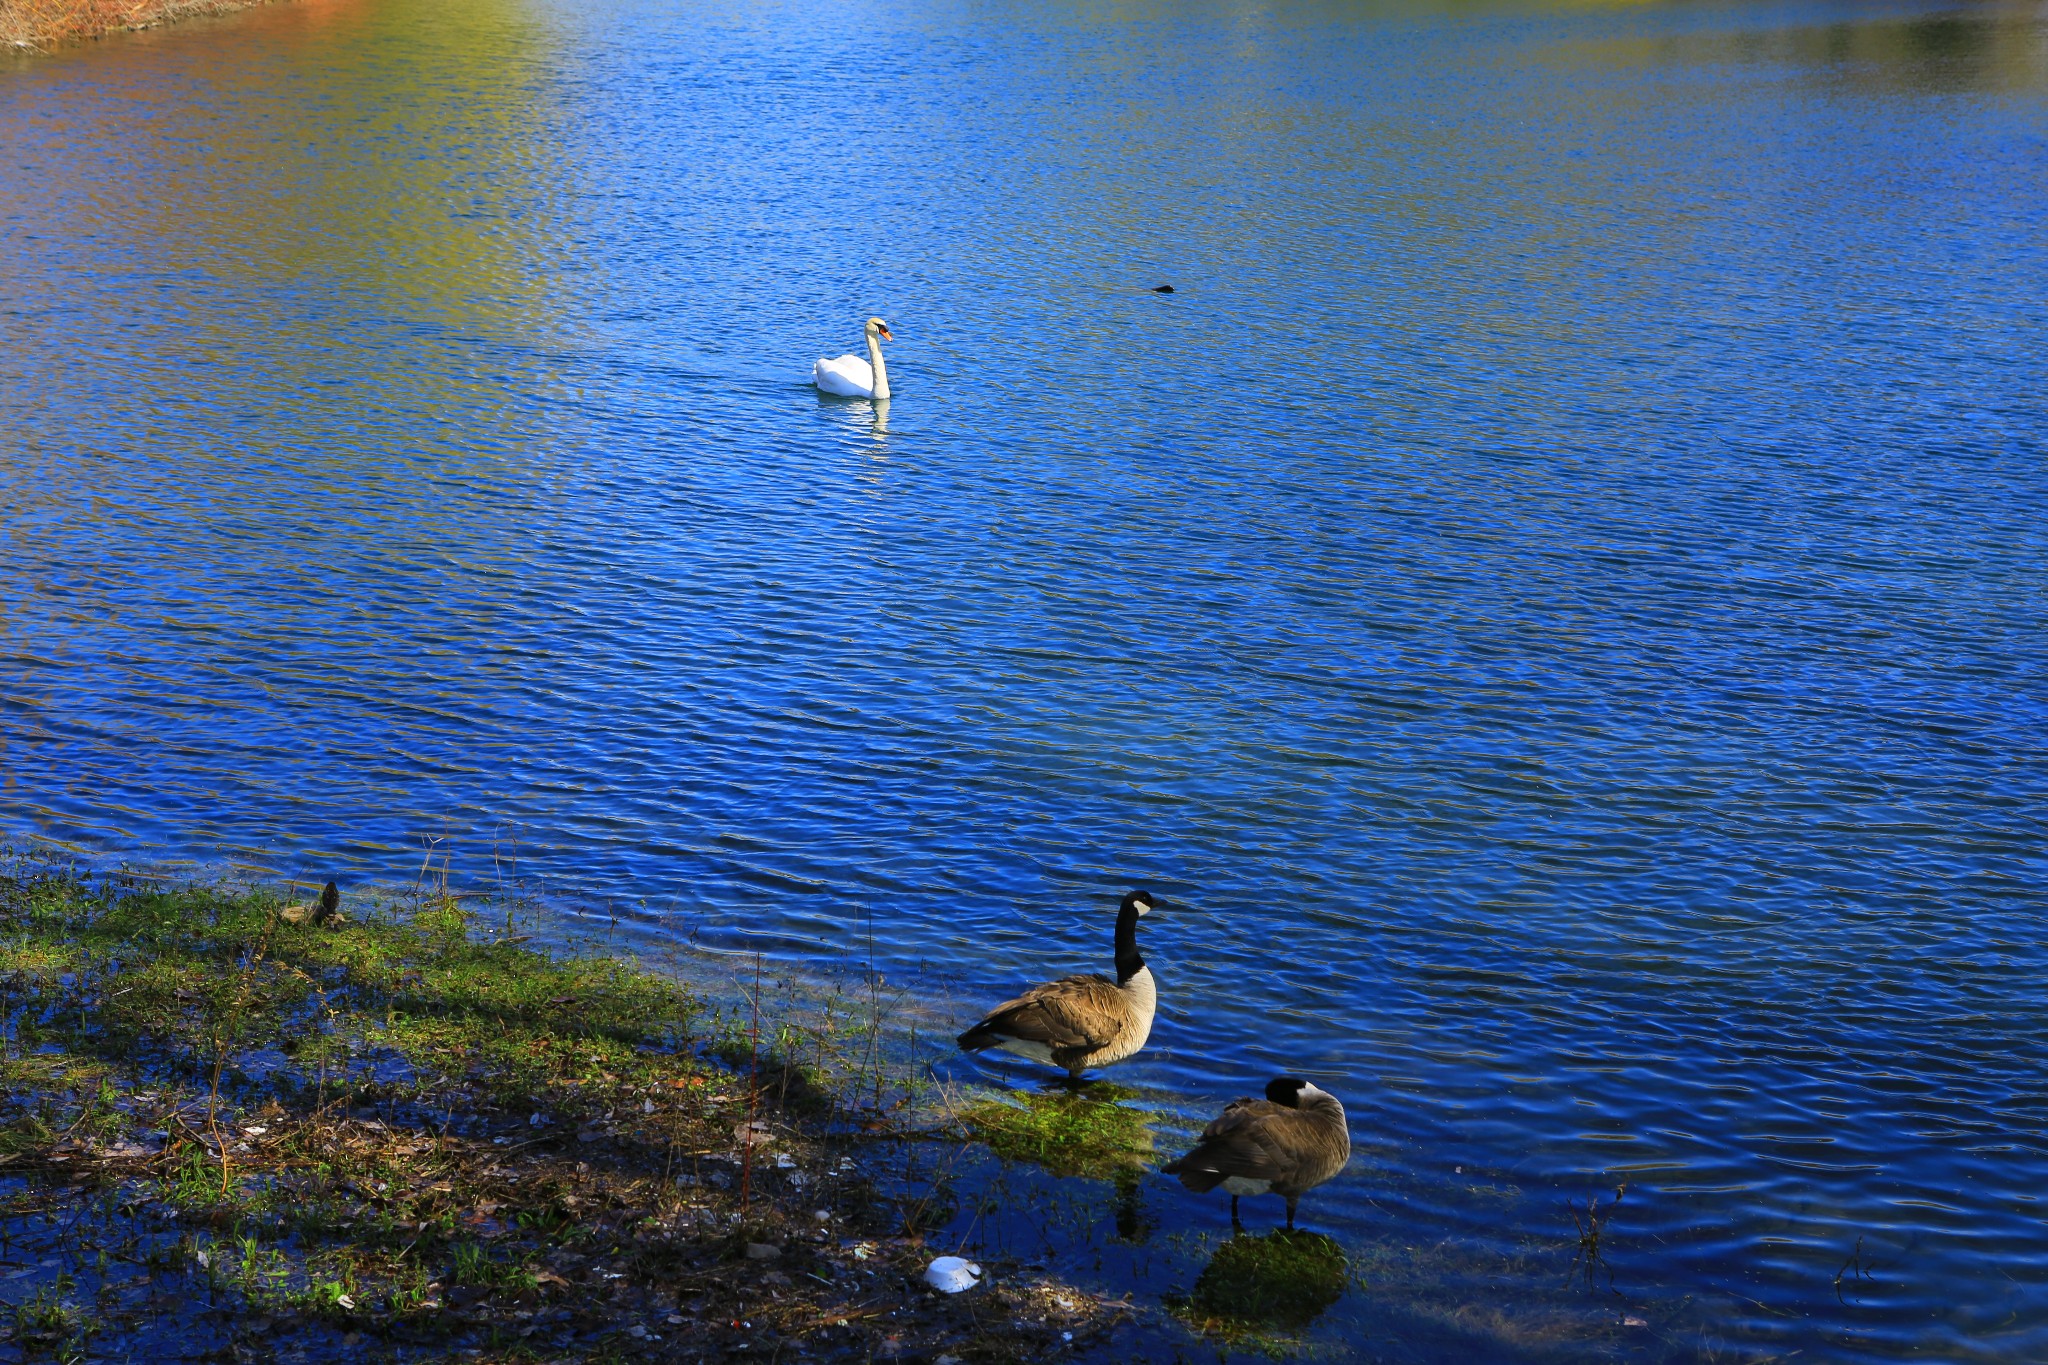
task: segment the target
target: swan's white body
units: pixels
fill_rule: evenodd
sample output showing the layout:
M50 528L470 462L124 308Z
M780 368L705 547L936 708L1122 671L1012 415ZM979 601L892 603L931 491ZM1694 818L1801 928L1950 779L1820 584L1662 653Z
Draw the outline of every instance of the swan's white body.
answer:
M891 395L879 341L891 338L887 324L878 318L869 318L864 328L869 359L847 353L835 359L818 359L814 367L814 384L822 391L841 396L888 400Z
M846 354L834 359L819 359L815 364L814 378L816 386L823 391L841 396L874 398L887 395L886 370L873 367L870 362L852 354ZM882 376L878 391L876 377L878 373Z

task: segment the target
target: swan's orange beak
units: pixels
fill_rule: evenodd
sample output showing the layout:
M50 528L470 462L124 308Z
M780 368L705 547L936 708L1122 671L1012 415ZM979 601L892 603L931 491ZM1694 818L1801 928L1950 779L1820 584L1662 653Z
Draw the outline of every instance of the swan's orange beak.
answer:
M878 328L878 333L881 339L893 341L893 336L890 330L885 326Z

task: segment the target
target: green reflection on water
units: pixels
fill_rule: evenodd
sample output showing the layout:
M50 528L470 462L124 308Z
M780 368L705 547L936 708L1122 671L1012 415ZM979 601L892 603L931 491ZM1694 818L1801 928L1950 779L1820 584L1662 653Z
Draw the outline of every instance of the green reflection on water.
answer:
M154 34L16 71L10 80L46 84L65 118L0 124L0 155L35 172L16 204L28 236L66 241L69 287L84 294L136 296L131 331L109 342L178 375L172 399L288 411L313 384L347 381L386 403L398 397L431 413L490 401L460 368L417 363L456 337L532 341L559 326L561 313L547 293L563 165L543 73L552 38L523 0L457 0L423 9L368 0L311 0ZM59 392L83 383L71 352L44 349L42 361L16 354L29 382ZM383 345L393 328L412 334L410 346ZM90 85L83 99L64 84Z

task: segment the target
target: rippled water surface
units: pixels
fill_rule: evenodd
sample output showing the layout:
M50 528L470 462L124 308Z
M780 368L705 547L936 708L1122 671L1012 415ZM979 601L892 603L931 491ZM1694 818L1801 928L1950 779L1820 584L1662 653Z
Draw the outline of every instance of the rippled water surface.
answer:
M1303 1212L1342 1241L1361 1280L1314 1333L1385 1359L2048 1360L2048 1030L2042 837L2047 785L2048 25L2037 6L1176 4L309 0L0 67L0 835L123 857L403 882L433 845L459 882L513 875L651 945L685 936L826 963L867 951L953 1016L1054 971L1106 965L1115 896L1144 883L1176 901L1144 929L1164 999L1154 1047L1118 1075L1198 1114L1286 1069L1314 1076L1349 1103L1358 1159ZM1189 1279L1188 1239L1226 1216L1155 1179L1139 1192L1156 1235L1126 1269L1146 1303ZM854 348L870 312L896 328L887 411L807 388L811 358ZM1589 1289L1565 1205L1628 1183Z

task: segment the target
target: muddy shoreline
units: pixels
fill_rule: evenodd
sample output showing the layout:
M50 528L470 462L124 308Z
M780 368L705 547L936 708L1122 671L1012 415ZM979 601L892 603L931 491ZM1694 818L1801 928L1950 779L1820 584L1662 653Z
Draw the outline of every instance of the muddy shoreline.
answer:
M547 953L447 896L425 891L410 904L352 903L328 921L270 888L183 888L19 861L0 871L0 1006L6 1020L0 1112L0 1349L47 1358L630 1360L770 1359L979 1361L1126 1357L1153 1335L1135 1308L1015 1264L986 1263L977 1288L946 1296L923 1283L930 1261L955 1249L927 1241L958 1209L948 1155L978 1138L1002 1140L1003 1110L952 1123L918 1101L913 1080L882 1070L881 1049L847 1013L803 1020L714 1008L683 982L613 958Z

